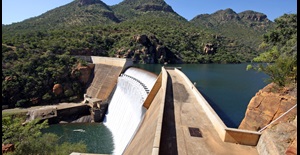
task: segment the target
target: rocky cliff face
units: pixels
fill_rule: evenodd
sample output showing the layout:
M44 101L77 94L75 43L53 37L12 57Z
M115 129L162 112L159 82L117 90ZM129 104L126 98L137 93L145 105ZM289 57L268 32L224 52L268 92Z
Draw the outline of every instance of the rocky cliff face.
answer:
M147 63L153 64L154 63L161 63L159 64L169 63L173 64L174 63L182 63L180 59L175 55L157 39L155 35L149 35L151 36L143 35L135 35L132 39L132 40L131 44L135 44L136 49L128 49L128 50L124 48L119 49L116 54L115 57L122 58L131 58L134 62Z
M264 155L297 155L297 119L293 119L295 120L290 122L285 122L277 124L263 131L259 141L257 145L257 149L259 154Z
M201 14L192 19L191 22L195 24L205 25L210 22L212 28L213 27L217 27L218 25L229 24L236 24L240 26L251 27L255 26L259 27L261 25L269 26L272 22L269 20L265 14L249 10L238 13L229 8L228 9L216 11L215 13L211 14Z
M275 84L271 83L257 93L251 100L246 111L246 114L239 127L239 129L243 129L257 131L263 128L274 120L278 118L296 104L297 104L297 86L292 86L283 88L279 88ZM279 119L267 128L262 131L262 135L257 146L258 152L261 154L297 154L297 118L297 108L294 108L288 113Z
M296 88L291 87L287 88L277 88L276 84L271 83L257 93L251 100L247 108L245 116L241 123L239 127L240 129L244 129L257 131L264 127L271 122L280 116L296 104L297 100ZM276 123L277 124L280 122L285 122L289 120L294 118L297 113L296 107Z
M244 20L254 21L265 22L270 22L265 14L249 10L245 11L244 11L238 14L241 19Z

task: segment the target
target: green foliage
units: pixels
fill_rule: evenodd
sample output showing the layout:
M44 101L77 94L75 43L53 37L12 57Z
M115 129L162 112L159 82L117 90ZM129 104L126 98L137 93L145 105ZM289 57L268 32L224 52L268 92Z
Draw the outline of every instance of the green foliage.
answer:
M263 65L261 64L257 66L253 67L254 66L248 66L247 69L251 69L251 68L265 72L270 78L269 82L273 82L280 86L285 86L291 83L297 83L297 19L297 14L286 14L274 20L276 21L275 29L270 32L264 36L264 40L263 44L264 48L270 48L259 56L254 59L255 62L267 62L267 65Z
M270 76L270 82L273 82L279 85L280 86L284 86L293 82L295 82L295 81L297 77L297 59L292 57L288 57L282 56L277 59L275 63L266 67L260 67L262 70L264 72Z
M15 118L8 116L2 118L2 131L3 135L2 138L2 142L3 144L7 144L10 143L15 144L15 147L18 148L26 143L30 142L29 140L35 139L41 136L42 134L40 130L44 128L48 127L48 125L47 121L43 121L42 123L38 123L39 121L40 120L35 120L30 122L23 126L21 123L25 120L23 120L20 118Z
M280 54L280 52L278 50L277 46L274 46L273 48L263 53L262 53L257 57L253 59L256 62L261 62L272 63L279 58Z
M52 90L54 84L59 83L65 85L71 85L76 82L80 86L82 85L79 80L79 75L72 76L71 73L72 69L80 62L83 63L82 60L78 60L74 57L65 54L61 55L56 55L49 51L44 53L37 53L33 50L27 50L28 53L23 57L19 57L14 61L4 61L4 66L10 66L2 70L2 103L9 105L12 107L16 106L19 107L27 107L33 105L35 101L41 102L48 102L52 99L61 99L53 95ZM72 92L76 92L76 95L83 95L83 91L84 87L75 87L66 94L66 96L60 96L63 97L68 97ZM3 59L7 60L7 56L4 56Z
M40 53L50 50L54 54L61 54L66 53L74 55L116 56L118 50L122 49L134 51L142 49L139 44L135 43L132 38L137 35L145 34L149 36L153 35L160 40L161 43L170 50L172 54L182 60L183 63L230 63L249 62L261 52L257 48L257 43L261 41L260 35L264 33L269 27L270 23L243 20L239 21L234 18L232 21L223 21L224 15L229 14L233 16L237 16L234 11L226 8L225 13L219 11L212 15L204 18L204 21L212 24L214 28L207 28L199 23L196 19L189 22L172 10L172 8L162 0L127 0L111 7L99 2L87 5L83 5L77 0L63 6L52 10L40 16L18 23L3 27L3 43L18 47L18 51L22 50L24 52L18 52L18 57L25 57L24 53L30 50ZM115 17L112 15L106 15L100 14L101 10L110 12L120 19L121 23L115 24L101 20L102 18ZM206 43L214 44L217 55L205 56L203 49ZM248 14L255 14L263 17L260 13L252 12L248 13L246 12L242 14L245 18ZM143 57L149 58L146 54L137 56L144 64ZM12 60L16 59L13 54L8 54L13 57L6 57ZM256 26L248 26L254 23L256 23ZM63 15L65 18L58 18ZM74 16L79 17L74 20ZM90 19L95 17L95 21ZM186 54L187 50L191 54ZM132 56L127 57L132 59ZM102 24L97 23L102 22Z
M264 35L264 41L273 45L284 46L286 45L286 42L294 38L297 33L297 14L284 14L284 15L276 19L275 20L276 25L274 30Z
M15 149L14 152L6 153L12 155L24 155L22 154L31 155L37 155L35 154L44 155L55 155L59 154L63 155L65 154L69 154L73 152L86 152L86 145L81 142L79 143L70 143L64 142L66 143L59 144L59 138L57 135L49 133L42 134L40 130L48 127L47 121L42 121L44 122L38 124L39 120L34 120L24 125L21 124L24 120L18 117L11 116L7 116L2 118L2 134L3 132L2 140L2 144L6 144L10 143L15 145Z
M63 155L67 155L73 152L86 152L87 148L85 144L82 142L76 143L72 143L64 142L64 143L60 145L56 145L55 150L55 152L51 152L51 155L55 155L59 154Z
M261 43L263 38L262 35L266 33L270 29L273 27L273 22L269 21L264 14L253 11L246 11L239 13L234 12L232 9L227 9L223 10L219 10L212 14L205 14L199 15L192 19L190 22L194 25L205 30L218 35L220 37L226 36L232 40L225 45L233 51L245 54L248 56L237 56L241 58L241 59L250 57L250 59L254 58L257 54L262 52L262 50L256 47ZM261 17L260 20L256 19L251 19L251 17Z
M19 23L2 26L2 103L11 107L25 107L35 105L35 102L51 104L59 102L64 99L69 99L75 96L83 96L84 86L78 79L80 72L76 72L71 77L71 70L78 63L87 64L83 61L77 60L73 55L85 55L119 57L130 58L140 63L234 63L249 62L261 53L261 49L256 48L262 39L260 35L270 28L271 22L250 21L234 18L228 20L226 15L231 18L237 16L234 11L227 9L224 13L218 12L209 16L203 16L206 26L197 20L188 21L179 15L167 4L162 0L126 0L116 5L110 7L100 1L95 1L91 4L81 4L79 0L75 0L68 4L49 11L37 17L31 18ZM53 85L58 83L72 88L57 97L52 91ZM133 38L139 35L147 35L152 45L143 45ZM209 43L213 45L213 52L209 54L205 53L204 46ZM159 52L155 51L159 47L164 47L164 55L157 56ZM279 20L282 26L278 26L283 30L286 25L285 20ZM285 30L284 35L288 38L293 31ZM267 49L270 44L269 38L263 47ZM250 12L250 14L256 14L263 17L260 13ZM241 15L246 17L249 13L245 12ZM285 42L291 45L294 41ZM288 50L287 48L278 50Z

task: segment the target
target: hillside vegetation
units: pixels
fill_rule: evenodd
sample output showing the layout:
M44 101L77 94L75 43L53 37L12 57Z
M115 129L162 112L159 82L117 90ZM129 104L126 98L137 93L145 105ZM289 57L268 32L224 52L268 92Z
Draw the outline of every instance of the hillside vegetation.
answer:
M270 76L269 81L274 83L281 87L292 85L292 87L297 87L297 27L297 14L285 14L279 18L275 19L275 29L264 35L264 40L259 47L265 50L265 52L261 53L258 57L254 58L254 62L266 62L266 65L262 65L254 66L254 69L264 72ZM253 68L253 66L249 64L248 69Z
M2 104L12 107L18 106L23 107L45 103L57 103L63 101L72 101L84 95L84 85L79 79L80 73L71 71L80 63L85 63L76 59L73 55L86 55L129 58L138 63L234 63L249 62L264 50L257 48L262 39L262 35L272 28L272 24L264 14L251 11L247 11L237 14L232 9L220 10L211 15L198 15L192 21L188 21L175 12L169 5L162 0L126 0L114 6L109 6L99 0L75 0L70 3L56 8L36 17L31 18L21 22L2 26ZM64 89L63 95L55 95L52 89L55 84L60 84Z

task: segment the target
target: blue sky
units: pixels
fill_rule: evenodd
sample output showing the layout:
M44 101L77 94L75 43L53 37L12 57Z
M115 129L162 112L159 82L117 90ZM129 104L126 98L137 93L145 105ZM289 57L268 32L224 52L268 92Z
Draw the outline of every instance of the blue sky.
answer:
M223 10L229 8L233 9L235 12L239 13L247 10L251 10L263 13L267 15L268 19L274 21L274 19L279 17L285 13L297 13L297 0L204 0L165 0L176 12L188 20L190 20L197 15L207 13L211 14L221 9ZM72 2L72 0L2 0L2 24L9 24L22 21L26 19L40 15L45 12L55 8ZM112 5L120 3L123 0L101 0L108 5Z

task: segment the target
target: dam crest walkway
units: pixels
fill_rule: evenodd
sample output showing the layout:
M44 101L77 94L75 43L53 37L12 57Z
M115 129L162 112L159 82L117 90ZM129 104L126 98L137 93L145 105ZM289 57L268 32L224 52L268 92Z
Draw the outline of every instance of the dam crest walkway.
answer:
M176 154L183 155L200 155L204 154L211 155L238 155L242 154L249 155L253 155L258 154L255 146L259 137L259 134L248 131L238 131L238 129L233 129L227 128L222 121L201 95L188 78L177 68L166 68L162 67L162 72L159 76L156 84L161 83L150 106L140 127L133 139L124 152L124 154L151 154L172 155ZM149 96L151 96L152 91L151 89ZM156 85L152 88L155 89ZM246 145L241 144L246 143Z

